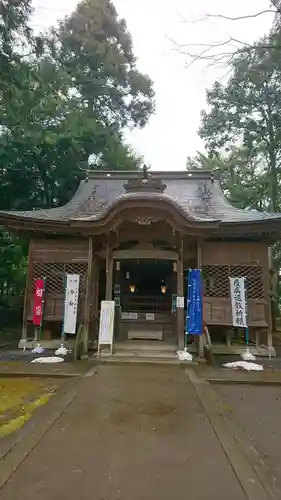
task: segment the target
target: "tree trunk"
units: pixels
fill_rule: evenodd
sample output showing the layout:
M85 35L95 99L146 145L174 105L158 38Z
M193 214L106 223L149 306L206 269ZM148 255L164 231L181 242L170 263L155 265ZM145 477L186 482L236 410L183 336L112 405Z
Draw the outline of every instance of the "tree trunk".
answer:
M273 213L278 211L278 181L276 163L276 159L275 154L276 153L272 152L269 154L270 158L270 164L269 181L269 185L270 205L270 209Z

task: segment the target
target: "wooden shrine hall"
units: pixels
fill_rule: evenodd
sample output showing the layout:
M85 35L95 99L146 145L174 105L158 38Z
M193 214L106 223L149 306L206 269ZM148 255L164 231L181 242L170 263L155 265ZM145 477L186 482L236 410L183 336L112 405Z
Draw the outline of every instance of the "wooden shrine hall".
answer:
M183 346L184 336L188 268L202 269L204 287L203 314L213 341L223 343L229 347L241 338L242 333L232 328L229 277L247 277L248 322L251 340L261 353L262 345L272 347L272 337L270 291L270 245L279 238L281 227L281 215L233 208L224 196L219 181L214 174L203 170L189 171L149 172L145 167L143 171L89 171L71 200L65 206L44 210L0 212L0 221L9 231L22 231L30 236L29 260L23 319L22 341L30 340L28 345L33 346L32 320L34 279L45 277L46 283L42 345L55 347L59 345L64 308L64 278L67 273L80 274L80 280L77 329L82 326L85 349L97 345L100 304L102 300L115 300L114 340L118 343L139 340L171 344L176 349Z

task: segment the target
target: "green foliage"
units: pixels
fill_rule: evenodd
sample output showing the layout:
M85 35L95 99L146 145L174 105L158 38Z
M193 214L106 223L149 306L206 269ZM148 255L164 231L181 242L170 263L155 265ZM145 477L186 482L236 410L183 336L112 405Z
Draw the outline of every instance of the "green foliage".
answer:
M57 30L53 29L45 39L34 37L28 27L28 19L31 9L29 0L19 0L15 3L1 2L3 15L1 29L6 48L9 44L9 58L14 61L8 67L8 71L0 75L0 173L2 192L0 208L26 209L55 206L66 202L76 189L90 158L96 168L124 168L135 169L139 167L140 160L124 142L122 128L126 125L144 125L153 109L153 92L150 80L137 71L130 36L123 21L118 19L116 11L111 2L89 0L81 2L74 13L62 22ZM29 49L27 58L17 52L15 42L19 36Z
M0 8L0 209L17 209L50 208L67 202L74 193L90 162L95 168L118 169L139 169L141 160L124 141L122 129L126 126L144 126L153 110L153 91L150 79L138 72L130 35L123 20L119 19L111 0L86 0L80 3L71 16L63 21L57 29L53 29L45 36L35 37L29 26L29 18L31 11L31 0L18 0L14 2L1 0ZM26 261L26 249L19 240L2 234L0 241L0 248L3 258L0 262L0 288L9 288L8 283L19 284L17 289L21 289Z
M202 111L199 134L204 140L208 156L199 155L194 159L188 159L188 166L195 163L199 168L206 165L210 168L218 169L221 175L223 189L230 202L240 208L251 208L260 210L281 211L281 195L279 187L281 179L281 67L280 63L281 33L280 0L272 2L276 9L276 17L269 35L258 41L253 47L247 45L233 58L231 71L231 75L226 85L216 81L212 88L207 91L208 111ZM279 273L281 262L280 242L277 242L272 249L278 290Z
M218 172L223 191L231 204L239 208L247 209L266 210L268 206L269 201L265 196L266 186L264 168L257 158L252 158L246 148L234 148L225 153L214 153L207 155L200 152L194 157L187 157L187 170L201 168Z
M242 147L248 150L248 164L253 170L253 179L258 176L259 182L254 185L258 187L257 196L262 196L262 207L275 211L279 209L281 200L277 187L280 180L281 142L281 86L280 71L276 68L270 52L266 49L262 49L260 46L250 53L241 51L233 63L233 73L228 82L225 86L218 82L213 85L212 89L207 91L207 100L209 111L202 111L202 120L199 134L205 141L207 149L211 152L223 150L227 151L234 147Z
M48 40L49 46L55 59L60 65L70 75L74 91L80 98L81 106L100 118L102 122L120 127L129 126L144 126L153 110L153 92L151 80L136 69L136 59L133 52L131 36L127 30L125 21L119 19L112 1L108 0L83 0L72 14L62 22L57 30L53 30Z
M30 36L30 30L28 26L28 19L32 10L30 0L18 0L12 2L8 0L1 0L0 5L0 17L1 21L0 26L0 51L2 62L4 58L11 59L15 59L16 53L14 46L20 39L20 42L26 42Z

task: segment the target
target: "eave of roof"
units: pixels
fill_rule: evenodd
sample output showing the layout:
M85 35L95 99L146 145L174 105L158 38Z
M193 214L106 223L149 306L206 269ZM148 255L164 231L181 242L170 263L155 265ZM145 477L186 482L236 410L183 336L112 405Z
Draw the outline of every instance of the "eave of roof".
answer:
M73 198L64 206L52 209L21 212L12 211L8 212L0 211L0 223L11 229L24 230L39 230L49 232L76 233L90 227L98 232L99 228L103 227L112 222L112 218L117 216L118 212L126 209L143 207L147 205L153 208L158 204L165 208L184 230L193 226L213 230L218 234L234 232L240 233L249 232L269 233L274 232L281 233L281 214L272 214L264 212L242 210L234 207L227 201L222 192L219 182L210 171L202 170L195 171L165 172L151 172L153 178L163 180L167 187L164 193L146 192L126 192L124 186L128 179L142 179L142 173L137 171L131 172L121 171L113 172L89 171L86 179L82 181Z

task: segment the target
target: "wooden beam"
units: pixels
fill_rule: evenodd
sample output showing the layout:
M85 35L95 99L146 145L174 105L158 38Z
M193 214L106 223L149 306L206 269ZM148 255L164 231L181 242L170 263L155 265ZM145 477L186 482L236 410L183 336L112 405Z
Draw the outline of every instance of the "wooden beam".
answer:
M135 259L145 259L168 260L173 260L177 259L177 251L170 251L158 249L148 249L139 247L140 248L135 248L127 250L118 250L113 252L114 259L119 260L126 259L124 260Z
M83 342L83 351L85 355L88 351L89 329L90 318L91 296L92 285L93 265L93 240L90 236L89 240L88 253L88 264L87 271L86 290L85 302L84 317L84 321Z
M105 300L112 300L112 296L113 276L113 260L111 244L111 235L109 234L107 238L106 249L106 287Z
M92 307L92 313L91 317L93 325L94 331L95 337L94 335L94 340L98 340L99 318L99 290L100 268L100 260L99 258L96 254L93 259L93 283L92 292L93 296Z
M266 318L268 326L268 335L267 339L268 343L268 349L270 353L271 353L273 346L273 337L272 333L273 327L273 323L271 303L271 297L270 268L270 260L268 257L266 264L264 264L264 284L265 304L265 308Z
M197 267L198 269L202 270L202 243L199 238L197 242ZM204 342L203 331L201 335L199 335L198 348L198 354L199 358L204 358ZM204 311L204 304L203 306L204 300L204 294L203 296L202 305Z
M113 275L114 275L114 295L113 299L115 302L115 307L114 336L117 341L119 337L119 336L121 317L121 306L120 302L121 298L121 287L122 283L121 270L121 262L119 261L114 260L114 267L115 267ZM115 289L115 285L120 288Z
M93 313L96 317L98 314L98 309L99 303L98 305L99 291L99 284L100 264L100 260L99 258L96 254L93 259L93 286L92 290L93 296L93 300L92 304L93 308Z

